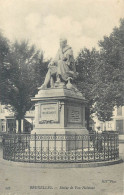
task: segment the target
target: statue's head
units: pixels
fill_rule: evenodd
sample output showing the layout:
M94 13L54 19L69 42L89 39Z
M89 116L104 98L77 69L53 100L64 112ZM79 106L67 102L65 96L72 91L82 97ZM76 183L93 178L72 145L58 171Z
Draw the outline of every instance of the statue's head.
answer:
M67 45L67 39L62 37L61 39L60 37L60 47L63 48Z

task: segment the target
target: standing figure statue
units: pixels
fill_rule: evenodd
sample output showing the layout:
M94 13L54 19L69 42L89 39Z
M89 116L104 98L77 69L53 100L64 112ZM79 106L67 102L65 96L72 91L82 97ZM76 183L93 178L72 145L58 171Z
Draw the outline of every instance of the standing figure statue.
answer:
M43 84L39 89L45 89L47 88L49 83L50 83L51 87L58 86L63 83L63 84L67 82L67 80L70 84L70 80L77 76L75 65L73 54L72 48L71 47L67 45L67 39L63 38L65 39L60 39L60 49L58 51L56 56L54 60L51 61L48 65L48 71L46 75L45 80ZM54 81L53 77L56 77L56 81Z

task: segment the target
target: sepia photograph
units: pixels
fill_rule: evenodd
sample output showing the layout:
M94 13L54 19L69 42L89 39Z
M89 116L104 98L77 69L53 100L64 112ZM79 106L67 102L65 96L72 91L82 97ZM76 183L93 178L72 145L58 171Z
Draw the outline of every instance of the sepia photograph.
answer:
M124 10L124 0L0 0L0 195L111 195L124 195Z

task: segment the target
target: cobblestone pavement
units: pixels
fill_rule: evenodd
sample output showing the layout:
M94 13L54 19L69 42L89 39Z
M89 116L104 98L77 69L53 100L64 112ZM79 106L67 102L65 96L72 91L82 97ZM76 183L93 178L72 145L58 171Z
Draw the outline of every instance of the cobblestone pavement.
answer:
M124 172L123 167L124 169L123 163L114 165L100 167L88 168L66 168L62 169L44 168L40 168L37 163L34 166L17 163L7 161L2 159L2 150L0 153L0 195L57 195L61 194L74 195L123 195L123 180Z

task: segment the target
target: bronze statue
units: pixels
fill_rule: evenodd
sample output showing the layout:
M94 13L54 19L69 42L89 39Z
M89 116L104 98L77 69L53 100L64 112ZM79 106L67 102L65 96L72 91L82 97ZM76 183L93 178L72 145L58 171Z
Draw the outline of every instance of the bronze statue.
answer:
M50 62L48 66L48 71L46 75L45 80L43 84L39 89L45 89L49 86L48 85L50 81L51 88L55 86L57 86L61 83L65 84L64 83L68 82L69 85L70 81L70 80L77 76L75 65L73 54L72 48L71 47L67 45L67 39L63 38L65 39L60 39L60 49L59 49L55 58L55 59ZM53 77L55 76L56 77L56 81L54 81Z

